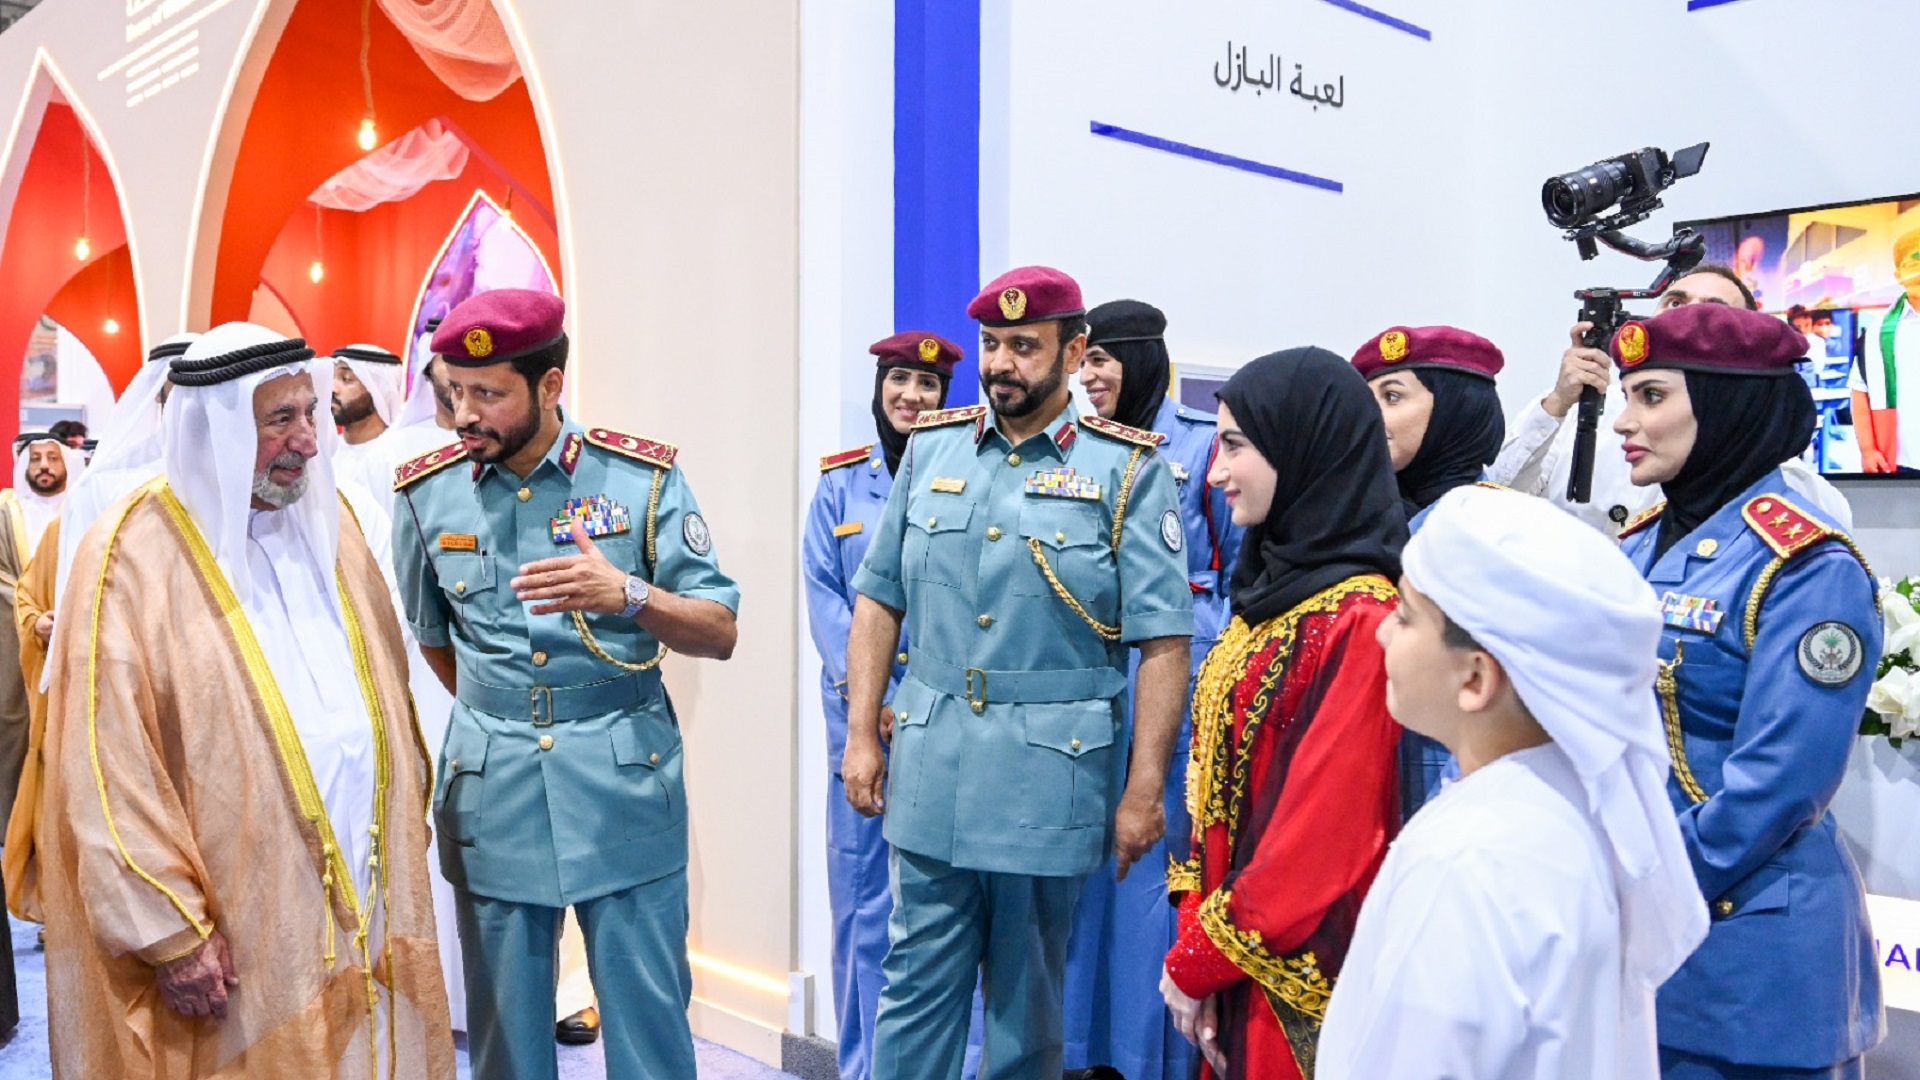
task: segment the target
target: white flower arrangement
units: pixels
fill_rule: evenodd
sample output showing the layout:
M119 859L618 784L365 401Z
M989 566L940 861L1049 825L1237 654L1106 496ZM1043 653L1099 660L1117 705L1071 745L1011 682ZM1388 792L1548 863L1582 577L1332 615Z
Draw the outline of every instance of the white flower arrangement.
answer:
M1890 744L1898 748L1904 740L1920 734L1920 636L1920 607L1915 598L1920 589L1920 578L1908 577L1883 583L1880 592L1885 634L1883 653L1876 668L1876 677L1868 696L1859 734L1866 736L1886 735Z

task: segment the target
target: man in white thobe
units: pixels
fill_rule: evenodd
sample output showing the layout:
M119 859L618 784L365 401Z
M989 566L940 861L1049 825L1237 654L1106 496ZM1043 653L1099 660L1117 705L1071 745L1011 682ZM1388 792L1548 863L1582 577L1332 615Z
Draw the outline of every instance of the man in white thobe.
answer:
M1654 1009L1656 991L1705 937L1709 920L1666 794L1668 757L1653 691L1662 625L1659 602L1631 564L1603 536L1539 500L1508 491L1469 487L1444 496L1405 551L1400 608L1382 627L1390 710L1406 727L1438 740L1457 756L1463 775L1414 816L1394 843L1363 907L1319 1042L1318 1080L1655 1080L1660 1075Z
M377 499L384 511L391 513L394 471L412 455L404 453L399 440L392 437L402 406L405 390L404 363L400 357L376 346L355 343L333 351L334 381L331 397L332 416L340 431L334 455L334 469L337 479L354 482Z

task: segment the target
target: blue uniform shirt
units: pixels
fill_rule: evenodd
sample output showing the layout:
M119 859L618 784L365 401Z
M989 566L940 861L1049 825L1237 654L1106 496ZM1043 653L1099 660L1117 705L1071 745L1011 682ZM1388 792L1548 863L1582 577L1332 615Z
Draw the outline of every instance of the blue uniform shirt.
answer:
M1817 1069L1852 1060L1877 1043L1883 1029L1879 984L1860 878L1827 808L1844 774L1883 641L1873 579L1843 533L1820 512L1797 506L1779 493L1791 491L1776 469L1654 560L1661 506L1623 532L1623 549L1663 598L1662 676L1657 690L1671 745L1677 748L1669 789L1695 873L1714 920L1707 940L1658 994L1658 1029L1663 1046L1745 1065Z
M1096 867L1107 850L1124 741L1117 739L1130 643L1193 634L1192 599L1185 573L1186 534L1177 508L1174 475L1156 452L1154 436L1080 414L1072 403L1040 433L1012 446L988 409L978 406L922 416L854 588L885 606L904 612L913 644L907 675L894 697L895 723L887 797L886 838L896 846L964 869L1044 876L1076 876Z
M821 692L827 720L828 766L838 776L847 734L846 657L855 593L852 581L873 538L894 482L878 444L823 458L821 476L809 510L803 538L802 567L810 631L821 660ZM888 691L889 699L906 666L908 637L903 633Z
M686 865L686 810L680 732L657 669L627 672L611 660L635 664L656 658L660 644L632 619L588 614L584 620L607 657L594 655L567 614L533 616L507 585L525 562L578 553L572 542L554 540L554 518L570 518L570 500L588 500L586 512L607 533L594 539L601 553L617 565L683 597L707 599L737 610L738 589L718 568L710 535L670 446L567 421L550 451L523 480L496 465L473 466L456 445L403 465L395 505L393 559L405 617L422 646L453 646L458 676L456 702L436 776L435 813L444 874L457 886L494 899L553 906L594 898L670 874Z
M1153 418L1152 430L1168 437L1159 450L1175 476L1180 514L1186 537L1187 574L1195 608L1194 656L1195 669L1231 620L1229 598L1231 574L1244 534L1234 523L1223 491L1208 484L1206 477L1213 460L1217 436L1215 416L1166 399Z

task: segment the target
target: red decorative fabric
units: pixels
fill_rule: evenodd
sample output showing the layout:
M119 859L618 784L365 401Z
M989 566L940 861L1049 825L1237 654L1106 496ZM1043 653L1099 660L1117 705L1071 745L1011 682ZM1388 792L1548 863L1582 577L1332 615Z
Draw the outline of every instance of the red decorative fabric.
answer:
M1219 996L1227 1078L1300 1076L1299 1066L1263 983L1280 963L1311 953L1319 974L1336 980L1362 902L1399 824L1396 756L1401 730L1386 711L1383 655L1374 635L1397 601L1381 578L1354 578L1252 631L1236 620L1201 672L1196 704L1194 759L1212 752L1201 714L1210 677L1231 679L1224 763L1211 777L1196 765L1196 844L1202 889L1180 897L1179 937L1168 958L1168 975L1191 997ZM1226 925L1209 928L1202 908L1210 902L1224 907ZM1219 661L1247 654L1241 671L1211 671ZM1225 812L1218 820L1206 812L1210 801ZM1241 965L1257 954L1254 973Z

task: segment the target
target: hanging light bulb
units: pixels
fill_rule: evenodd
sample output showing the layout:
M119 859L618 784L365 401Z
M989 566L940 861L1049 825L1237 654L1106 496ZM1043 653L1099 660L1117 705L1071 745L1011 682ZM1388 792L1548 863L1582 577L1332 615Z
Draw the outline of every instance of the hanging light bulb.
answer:
M104 320L103 329L107 334L117 334L120 329L120 325L114 317L109 316Z
M325 271L323 263L320 259L316 259L311 262L309 270L309 277L311 282L316 285L321 283L325 275Z
M373 116L369 113L361 121L358 134L358 145L364 151L372 151L378 144L377 130Z
M89 239L83 234L77 239L73 249L75 258L84 263L90 257L91 249Z

